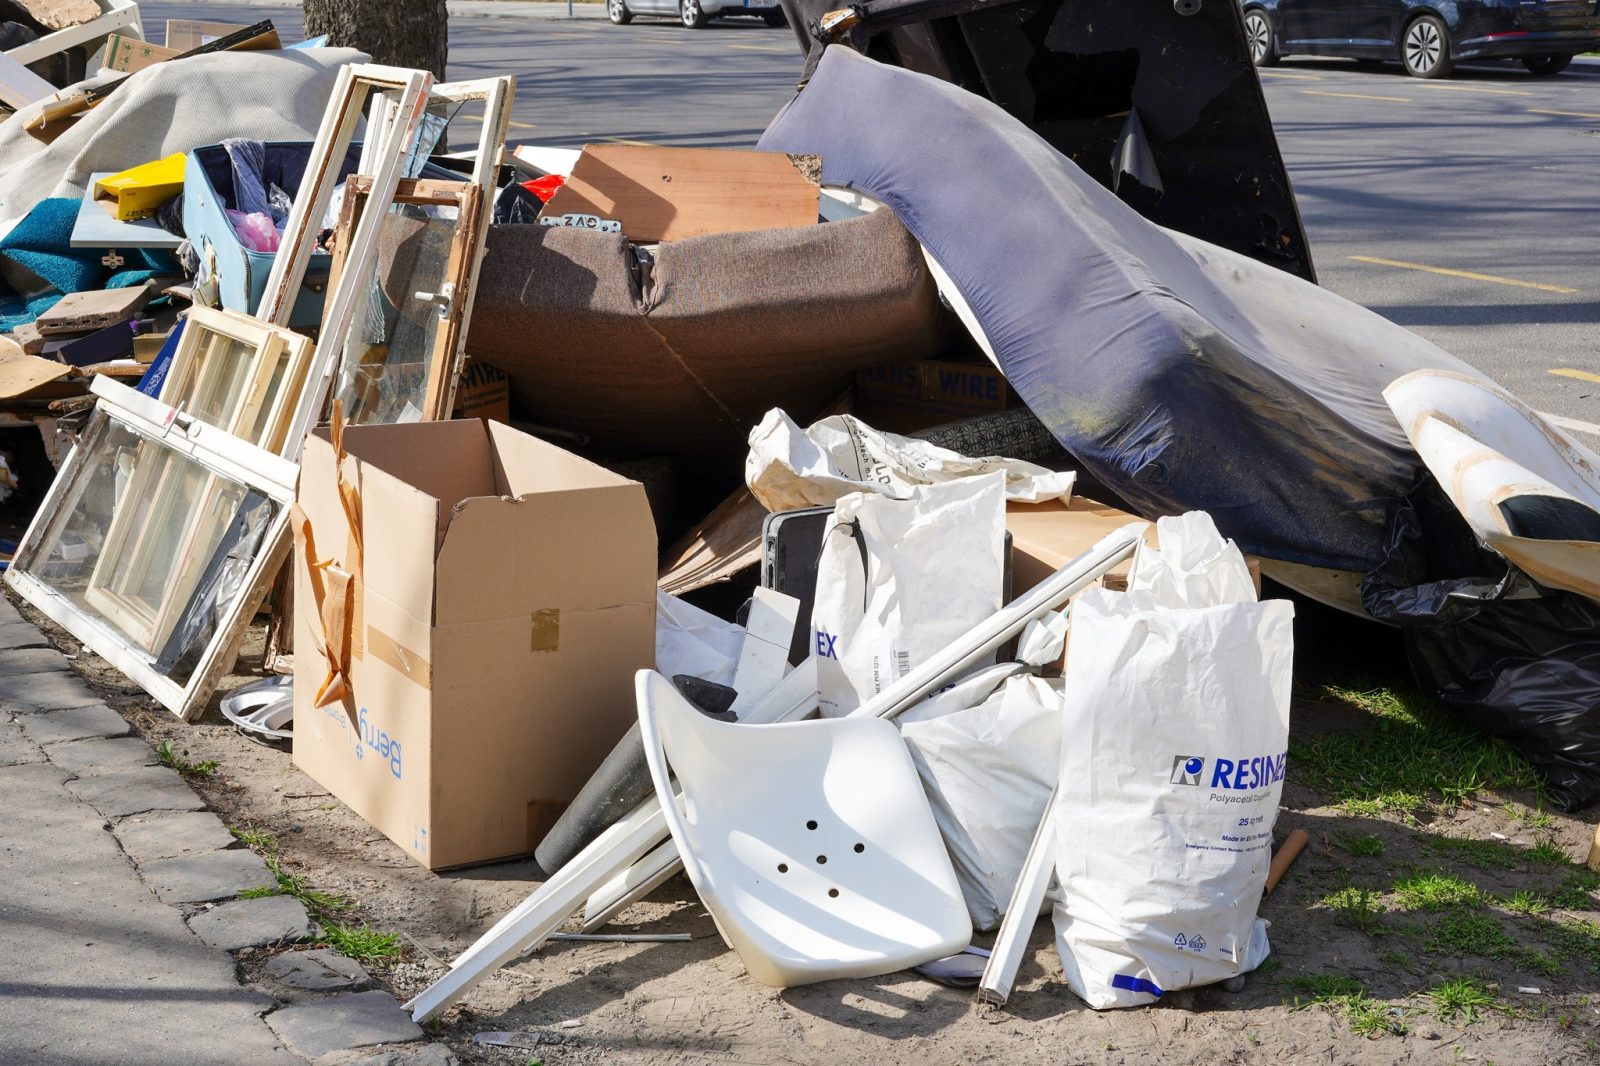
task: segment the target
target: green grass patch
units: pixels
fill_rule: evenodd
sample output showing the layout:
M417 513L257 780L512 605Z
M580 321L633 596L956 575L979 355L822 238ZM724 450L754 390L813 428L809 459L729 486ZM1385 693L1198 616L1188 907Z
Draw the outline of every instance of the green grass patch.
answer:
M238 899L253 899L273 897L286 894L282 884L270 886L259 886L246 889L238 893Z
M237 840L256 851L266 854L276 854L279 842L275 835L268 831L253 825L245 828L229 827L229 831Z
M1407 1031L1402 1019L1393 1007L1370 996L1360 982L1341 974L1320 974L1291 980L1290 984L1302 990L1305 995L1295 995L1289 1008L1296 1011L1322 1006L1343 1017L1353 1032L1370 1039L1375 1039L1384 1035L1401 1035Z
M1323 898L1321 904L1333 910L1338 920L1362 932L1371 932L1381 926L1385 908L1381 902L1381 894L1369 889L1346 887Z
M396 957L401 951L399 933L388 933L363 925L349 924L342 919L357 907L355 901L345 896L312 888L303 877L286 871L277 856L279 840L270 832L253 826L245 828L230 827L230 832L239 840L260 853L278 884L240 892L240 898L260 898L278 895L293 896L323 928L323 940L336 951L363 963Z
M1536 930L1559 954L1566 958L1586 960L1596 968L1600 968L1600 923L1591 920L1575 919L1539 919Z
M1549 812L1542 809L1530 809L1520 804L1512 802L1505 805L1502 812L1513 822L1520 823L1530 829L1537 830L1546 830L1553 827L1553 817Z
M1490 988L1474 977L1460 977L1440 983L1422 994L1432 1002L1434 1015L1441 1021L1452 1022L1459 1020L1466 1025L1471 1025L1489 1011L1510 1011L1507 1007L1496 1000Z
M1505 742L1484 735L1420 696L1388 689L1361 690L1327 685L1305 695L1326 702L1343 704L1366 712L1370 721L1362 728L1332 732L1305 743L1290 743L1291 766L1318 782L1338 808L1351 814L1372 816L1385 813L1411 814L1433 803L1451 809L1483 789L1536 788L1540 784L1530 764Z
M1571 910L1598 910L1595 894L1600 888L1600 872L1579 868L1572 871L1550 895L1550 903L1555 907Z
M1489 958L1504 957L1508 951L1516 947L1516 940L1505 932L1499 920L1489 913L1473 910L1459 910L1446 915L1432 927L1426 947L1429 952L1479 956Z
M1383 842L1379 837L1370 835L1347 837L1341 841L1341 845L1346 852L1355 857L1377 857L1383 855L1385 848Z
M1537 916L1549 910L1550 904L1547 898L1531 890L1520 890L1508 897L1501 898L1499 902L1505 909L1513 913L1531 916Z
M219 768L220 764L216 760L190 761L188 749L174 752L170 740L163 740L154 750L159 762L185 776L205 777L214 774Z
M1460 907L1479 906L1483 901L1483 894L1477 886L1451 874L1440 871L1403 878L1394 884L1393 889L1400 907L1407 910L1437 911Z
M401 952L399 933L388 933L365 926L349 926L336 923L324 923L323 939L336 951L360 962L377 961L394 957Z
M1533 862L1543 864L1561 866L1570 865L1572 860L1565 850L1553 842L1546 840L1538 843L1527 850L1528 859Z
M1533 850L1502 841L1434 836L1421 837L1423 846L1432 851L1480 869L1524 869L1533 860Z

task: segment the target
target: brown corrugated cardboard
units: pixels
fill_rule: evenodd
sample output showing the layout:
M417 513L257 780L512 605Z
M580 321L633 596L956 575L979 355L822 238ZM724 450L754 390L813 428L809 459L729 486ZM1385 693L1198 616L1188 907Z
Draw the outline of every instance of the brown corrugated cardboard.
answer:
M909 433L957 420L995 412L1014 405L1017 401L1003 374L992 365L941 360L901 360L863 369L856 376L856 413L871 426L888 432Z
M359 528L347 521L331 433L324 428L307 439L297 499L295 579L296 645L302 662L296 685L294 762L424 865L437 869L526 854L633 720L632 677L654 658L654 532L642 486L504 425L473 420L347 428L343 478ZM356 575L348 605L348 697L317 708L316 695L327 668L326 648L339 647L344 629L325 634L323 619L340 613L320 609L310 563L331 559Z
M1093 546L1098 540L1129 522L1140 521L1137 516L1082 496L1075 496L1065 505L1060 500L1037 504L1008 503L1006 525L1012 537L1013 596L1018 596L1038 584L1055 571ZM1100 580L1100 586L1114 590L1126 590L1131 560L1116 566ZM1245 558L1259 595L1260 587L1259 562L1247 554ZM1152 521L1144 539L1153 547L1158 545L1155 525Z
M468 355L464 359L455 397L453 417L457 419L481 419L510 423L510 386L508 376L497 367Z

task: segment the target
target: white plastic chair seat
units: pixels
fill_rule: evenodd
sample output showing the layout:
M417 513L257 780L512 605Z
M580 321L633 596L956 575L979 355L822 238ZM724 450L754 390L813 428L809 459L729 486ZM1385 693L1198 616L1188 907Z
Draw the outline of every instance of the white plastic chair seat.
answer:
M909 754L894 725L881 719L852 717L760 726L720 723L702 714L655 671L641 671L637 678L638 708L647 761L686 872L724 936L756 980L778 987L888 973L952 954L970 941L971 923L951 864Z

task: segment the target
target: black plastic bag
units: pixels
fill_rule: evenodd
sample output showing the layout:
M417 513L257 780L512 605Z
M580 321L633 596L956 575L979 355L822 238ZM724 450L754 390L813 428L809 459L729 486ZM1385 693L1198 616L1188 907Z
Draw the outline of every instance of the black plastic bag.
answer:
M1545 588L1480 543L1429 476L1391 510L1389 551L1383 564L1364 578L1361 599L1374 618L1403 628L1409 662L1419 681L1444 704L1461 711L1471 723L1512 743L1545 777L1551 799L1564 811L1577 811L1600 801L1600 604L1573 593Z

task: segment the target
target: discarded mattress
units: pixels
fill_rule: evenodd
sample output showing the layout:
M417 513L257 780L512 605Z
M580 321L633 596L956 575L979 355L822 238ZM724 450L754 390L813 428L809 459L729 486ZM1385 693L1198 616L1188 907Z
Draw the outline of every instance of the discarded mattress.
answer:
M1473 369L1415 335L1297 277L1149 223L1002 109L953 85L873 61L844 47L828 48L808 86L777 116L759 143L760 149L822 155L824 185L844 186L886 203L935 259L973 315L1011 386L1084 468L1147 517L1203 509L1248 553L1310 567L1365 574L1386 556L1386 502L1402 496L1414 479L1418 458L1382 397L1384 386L1413 369L1443 368L1477 380ZM975 197L974 175L982 175L981 197Z
M881 362L934 355L945 335L945 319L918 244L889 213L838 222L698 237L659 244L651 256L640 255L621 234L511 224L491 227L466 349L508 374L516 404L528 420L586 435L598 449L686 454L743 454L747 432L775 405L808 420L839 397L858 369Z

